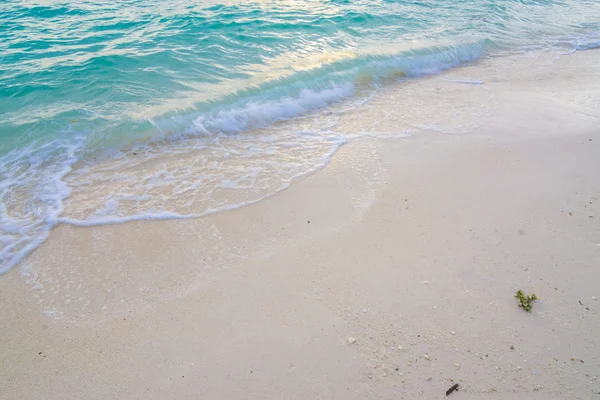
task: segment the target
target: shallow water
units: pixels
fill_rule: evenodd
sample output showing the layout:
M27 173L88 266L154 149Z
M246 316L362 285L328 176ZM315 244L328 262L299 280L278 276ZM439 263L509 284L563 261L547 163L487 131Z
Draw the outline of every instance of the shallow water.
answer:
M375 94L402 79L410 96L410 81L488 57L527 52L567 53L600 46L600 4L596 1L507 1L500 4L491 0L435 1L183 1L130 0L126 1L19 1L3 2L0 15L0 272L7 271L44 240L58 222L89 225L144 219L193 217L254 202L281 190L297 178L324 166L340 145L362 135L404 136L424 127L444 133L466 133L483 113L467 112L485 100L485 92L471 90L465 94L464 115L449 109L450 102L411 104L412 110L391 108L392 103L371 102ZM394 125L380 123L394 114Z

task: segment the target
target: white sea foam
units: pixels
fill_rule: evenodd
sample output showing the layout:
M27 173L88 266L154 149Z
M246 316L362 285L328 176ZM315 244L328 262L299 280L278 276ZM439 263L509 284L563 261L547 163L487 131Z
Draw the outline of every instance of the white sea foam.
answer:
M42 144L33 143L26 147L14 150L0 158L0 170L3 176L0 185L0 273L4 273L22 260L25 255L38 246L46 239L50 230L58 223L58 216L63 212L63 200L68 197L71 191L62 179L71 171L74 163L78 160L77 155L83 144L83 138L79 137L70 140L60 140Z
M351 95L354 88L352 82L319 91L303 89L297 98L283 98L277 101L252 101L242 107L219 111L214 115L206 115L200 116L195 120L190 128L190 133L212 134L216 132L237 133L250 129L264 127L270 124L304 114L310 111L324 107Z
M456 83L467 84L482 85L483 83L484 82L479 80L461 79L450 79L440 78L443 80L450 82Z
M595 38L591 39L590 37L590 39L578 41L579 42L575 44L575 49L578 50L589 50L593 49L600 48L600 38Z
M118 224L135 221L165 220L188 219L200 217L202 215L196 214L189 214L183 215L175 212L163 211L165 212L145 213L140 213L133 215L121 217L102 216L94 215L90 220L79 220L67 218L59 218L57 222L83 227L87 227L112 224Z
M65 180L73 189L71 197L66 201L64 214L59 222L82 226L89 226L130 221L191 218L236 208L253 203L284 189L295 179L324 166L339 147L345 142L344 138L329 131L317 133L291 130L285 126L265 128L272 134L263 131L261 136L246 134L220 134L214 137L201 137L187 140L169 148L148 146L144 149L139 148L135 155L87 166L82 174L76 171Z

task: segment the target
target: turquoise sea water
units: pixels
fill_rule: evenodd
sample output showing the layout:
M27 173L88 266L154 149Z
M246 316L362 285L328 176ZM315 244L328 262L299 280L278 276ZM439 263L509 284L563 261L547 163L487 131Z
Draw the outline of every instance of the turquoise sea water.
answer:
M13 0L0 2L0 272L5 272L46 239L51 228L60 222L87 225L141 219L190 217L254 201L323 163L343 141L329 125L293 124L284 129L274 128L279 122L317 113L338 102L362 98L388 77L416 78L492 56L525 51L575 51L600 46L600 3L596 0L455 0L403 1L283 0L279 1L147 0L75 0L69 1ZM164 154L184 157L184 166L164 160Z

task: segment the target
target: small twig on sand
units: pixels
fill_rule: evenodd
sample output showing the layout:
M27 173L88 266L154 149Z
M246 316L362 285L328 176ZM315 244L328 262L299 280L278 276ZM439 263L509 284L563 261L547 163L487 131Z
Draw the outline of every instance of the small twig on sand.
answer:
M448 396L453 392L458 389L459 385L460 384L456 384L451 387L451 388L446 391L446 396Z

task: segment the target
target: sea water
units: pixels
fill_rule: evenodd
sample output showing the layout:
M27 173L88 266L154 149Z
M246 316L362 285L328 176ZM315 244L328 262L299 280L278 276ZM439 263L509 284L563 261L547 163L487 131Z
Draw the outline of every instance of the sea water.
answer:
M526 52L557 52L563 54L600 46L600 2L594 0L434 0L413 1L277 0L271 1L163 0L13 0L0 2L0 273L7 271L46 239L51 229L60 222L83 226L149 219L191 218L256 202L288 186L295 179L324 166L340 145L362 134L372 134L375 124L341 123L339 118L366 107L374 93L392 81L417 79L489 57ZM416 123L391 133L405 136Z

